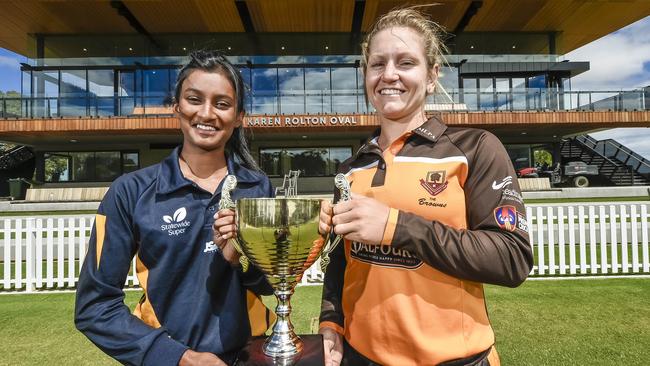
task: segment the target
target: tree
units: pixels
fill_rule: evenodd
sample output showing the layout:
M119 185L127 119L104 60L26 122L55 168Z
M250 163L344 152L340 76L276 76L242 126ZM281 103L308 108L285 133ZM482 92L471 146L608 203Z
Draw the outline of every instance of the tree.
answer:
M21 101L18 99L22 97L21 96L20 92L14 91L8 91L5 93L0 90L0 117L8 118L9 117L19 117L22 115L21 110ZM1 100L5 98L10 98L6 100Z

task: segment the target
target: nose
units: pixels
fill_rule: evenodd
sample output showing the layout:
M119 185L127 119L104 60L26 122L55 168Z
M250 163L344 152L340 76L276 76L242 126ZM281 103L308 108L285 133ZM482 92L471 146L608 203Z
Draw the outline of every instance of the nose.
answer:
M394 81L398 79L399 78L398 71L395 65L392 61L389 61L386 65L384 71L382 75L382 79L385 81Z
M214 109L210 102L204 102L204 103L200 105L200 107L197 112L197 116L204 120L208 120L213 118L214 114Z

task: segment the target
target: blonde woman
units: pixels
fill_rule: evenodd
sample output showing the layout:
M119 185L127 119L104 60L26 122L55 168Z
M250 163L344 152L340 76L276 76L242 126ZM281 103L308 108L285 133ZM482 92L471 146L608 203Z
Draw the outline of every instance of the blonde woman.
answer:
M341 167L352 187L352 200L332 205L322 205L320 231L344 235L345 241L333 253L325 278L320 328L325 344L327 365L455 365L499 365L494 336L487 313L482 283L515 287L525 281L533 262L524 207L515 174L505 149L496 137L483 130L446 127L438 118L426 118L424 110L425 98L435 90L442 56L438 27L414 8L393 10L378 20L362 45L366 96L377 111L380 127L352 158L343 163Z

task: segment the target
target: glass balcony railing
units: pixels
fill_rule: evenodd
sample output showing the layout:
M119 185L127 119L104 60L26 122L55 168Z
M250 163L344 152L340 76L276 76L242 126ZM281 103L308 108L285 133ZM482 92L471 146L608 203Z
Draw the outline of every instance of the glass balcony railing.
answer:
M490 91L467 89L458 89L430 96L425 107L426 111L460 111L464 112L485 111L625 111L650 109L650 90L646 89L623 91L555 91L547 89L515 89L507 91ZM78 93L55 96L31 97L10 97L0 98L0 118L39 118L84 117L163 115L172 114L169 107L170 96L165 93L152 93L124 96L98 96L89 94ZM367 105L363 91L359 89L340 90L257 91L250 94L246 101L246 110L251 115L301 114L363 114L375 112L372 106Z

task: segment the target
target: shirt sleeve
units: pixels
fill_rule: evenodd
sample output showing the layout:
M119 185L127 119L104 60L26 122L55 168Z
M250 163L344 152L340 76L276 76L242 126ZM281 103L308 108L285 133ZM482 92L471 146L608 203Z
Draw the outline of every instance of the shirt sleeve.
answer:
M89 243L88 250L81 270L77 288L75 310L75 325L79 330L104 352L123 364L132 365L177 365L182 355L189 348L170 337L164 328L155 329L149 326L133 315L124 302L124 293L123 289L137 246L132 223L130 202L136 202L128 198L137 194L128 190L122 179L118 179L108 191L98 210Z
M532 269L533 259L529 238L525 209L516 176L508 155L500 141L492 134L484 132L472 148L472 154L468 154L469 174L464 186L467 215L468 229L456 229L435 221L431 221L410 212L398 211L394 232L390 241L390 245L407 250L416 255L430 266L455 277L467 280L511 287L516 287L524 281Z
M324 279L320 317L319 320L320 324L320 328L327 327L332 329L343 335L344 323L344 319L342 305L342 298L345 269L347 264L344 251L344 244L343 239L329 255L331 261L327 267ZM330 241L337 235L331 233Z

